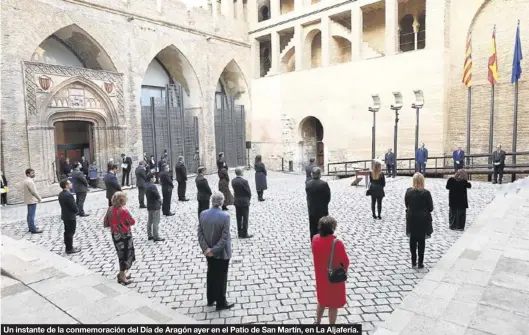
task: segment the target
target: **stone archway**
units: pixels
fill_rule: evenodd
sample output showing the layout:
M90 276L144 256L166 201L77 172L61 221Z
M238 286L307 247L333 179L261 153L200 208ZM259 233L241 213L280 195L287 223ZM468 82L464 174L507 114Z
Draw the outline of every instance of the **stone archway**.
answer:
M317 118L312 116L308 116L301 121L299 127L299 132L301 140L299 143L302 164L308 162L312 158L316 158L316 163L323 171L325 162L324 151L325 151L323 139L324 135L324 129L321 121Z

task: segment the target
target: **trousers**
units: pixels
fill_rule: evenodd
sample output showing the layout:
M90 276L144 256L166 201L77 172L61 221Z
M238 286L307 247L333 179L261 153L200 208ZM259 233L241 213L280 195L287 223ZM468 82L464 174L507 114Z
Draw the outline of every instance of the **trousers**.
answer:
M139 205L142 207L146 206L145 205L145 188L143 187L138 187L138 191Z
M76 195L76 204L78 208L79 212L78 213L79 215L83 215L85 214L84 209L84 201L85 203L87 193L85 192L77 192Z
M172 189L163 189L162 187L162 194L163 198L162 205L162 210L163 214L168 214L170 213L171 201L172 193Z
M130 176L130 170L123 170L122 181L121 185L123 186L128 185L126 186L130 186L129 180ZM125 183L126 180L126 185Z
M249 211L249 206L235 206L236 212L236 219L237 223L238 235L240 237L244 237L248 235L248 231Z
M499 176L499 180L500 184L502 183L504 167L504 165L494 165L493 168L493 182L498 182L498 174Z
M382 215L381 214L382 206L382 197L377 197L371 196L371 205L372 213L375 217L375 204L376 204L378 216Z
M200 220L200 213L205 210L209 209L209 200L198 200L198 216Z
M159 230L160 214L160 210L149 210L148 213L147 231L149 239L150 238L159 238Z
M227 286L227 282L229 263L229 259L216 259L212 257L207 257L207 262L208 266L207 271L207 299L208 305L215 302L217 307L227 305L226 296Z
M179 200L183 200L185 199L187 182L185 181L180 181L182 182L178 182L178 190L177 188L178 198Z
M323 214L321 215L319 214L315 215L311 215L309 212L309 222L310 238L311 244L313 238L318 232L319 231L318 226L319 220L323 217L328 215L328 213Z
M73 249L73 237L75 233L76 229L76 221L75 219L73 220L63 220L64 226L64 239L65 247L66 251L69 251Z
M419 238L419 237L411 235L409 243L410 243L410 249L412 262L412 266L417 264L417 248L418 250L418 261L419 265L423 264L425 247L425 237L423 236Z
M449 228L452 229L463 229L465 228L466 220L466 209L453 208L449 208Z
M27 207L27 218L28 228L30 232L32 232L36 230L36 227L34 222L35 218L36 211L37 207L37 204L28 204Z

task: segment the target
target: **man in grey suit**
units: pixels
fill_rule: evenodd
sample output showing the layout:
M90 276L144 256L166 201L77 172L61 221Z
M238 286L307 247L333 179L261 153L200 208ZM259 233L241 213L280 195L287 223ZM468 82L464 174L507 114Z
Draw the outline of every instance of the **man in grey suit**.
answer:
M84 173L80 170L81 166L80 162L74 165L74 169L71 175L73 181L74 189L76 196L76 205L78 208L78 216L82 217L90 216L84 212L84 203L86 199L88 188L88 182Z
M230 220L229 214L221 209L224 202L224 195L219 192L215 192L211 198L211 202L212 208L201 212L198 227L198 241L203 253L206 257L208 266L207 275L207 305L212 306L216 303L216 310L223 310L232 308L235 304L227 302L226 298L227 282L227 278L229 263L232 253L231 247Z
M135 171L136 179L136 185L138 189L139 207L140 208L146 208L145 203L145 191L148 183L147 172L145 165L146 165L145 161L140 161L138 166Z
M251 198L251 190L248 183L246 179L242 178L243 174L243 170L240 168L236 168L235 171L236 177L232 181L232 186L234 193L234 203L236 211L236 217L238 233L238 238L250 238L253 236L248 234L249 209Z
M497 150L493 152L492 156L493 164L493 182L491 183L495 184L498 183L498 173L499 175L499 184L502 184L503 174L504 169L505 165L505 159L506 155L505 151L502 150L501 145L497 145Z
M306 182L312 179L312 172L314 167L316 167L315 160L315 158L311 158L310 161L310 163L305 167L306 177Z

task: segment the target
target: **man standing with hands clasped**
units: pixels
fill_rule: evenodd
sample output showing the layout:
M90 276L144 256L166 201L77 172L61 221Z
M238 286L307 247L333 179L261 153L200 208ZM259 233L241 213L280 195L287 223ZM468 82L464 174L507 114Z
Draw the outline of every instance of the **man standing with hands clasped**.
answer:
M236 177L232 181L232 187L234 191L234 203L236 210L236 218L239 238L250 238L253 236L248 234L249 208L252 194L247 179L242 178L243 174L243 170L240 168L236 168L235 171Z
M499 184L502 184L503 172L505 166L505 162L506 152L501 149L501 145L498 145L496 150L492 155L494 173L493 176L493 182L491 183L495 184L498 183L498 173L499 175Z
M197 190L198 212L198 216L200 220L200 215L202 211L209 209L209 203L212 192L209 185L207 180L204 176L205 171L205 167L198 167L198 174L195 180Z
M306 191L308 208L310 235L311 242L314 235L318 234L318 224L320 219L325 216L328 216L328 205L331 199L330 189L328 183L320 179L321 177L321 169L317 167L313 169L312 176L313 179L308 181L306 184Z
M146 208L145 203L145 189L147 186L148 180L147 176L148 174L145 167L146 163L145 161L140 161L138 166L135 171L136 179L136 185L138 189L139 207L140 208Z
M464 151L462 151L460 146L459 145L455 151L454 149L453 156L454 166L454 170L457 171L464 168L464 163L465 155Z
M73 237L75 233L76 227L76 217L79 211L75 201L74 197L70 191L72 188L72 183L67 179L63 179L60 183L60 187L64 190L58 195L58 200L61 207L61 218L64 223L64 236L65 250L67 254L71 254L80 252L80 249L73 247Z
M187 171L186 167L184 163L184 158L183 156L179 156L175 168L176 177L178 184L177 190L178 196L178 200L181 201L187 201L190 200L185 197L186 192L187 176Z
M35 170L28 168L25 172L26 178L23 183L24 193L24 202L27 206L27 220L29 232L33 234L38 234L42 233L42 230L36 228L34 221L35 221L35 217L37 205L38 202L39 204L42 200L37 191L36 186L34 180L35 174Z
M127 186L130 186L130 174L132 166L132 161L131 157L126 156L124 153L121 154L122 162L121 166L122 170L122 181L121 185L125 187L125 181Z
M84 205L86 198L88 190L88 182L84 173L80 170L81 166L81 163L76 163L73 171L71 174L72 179L75 186L74 189L76 196L76 203L78 210L78 216L82 217L90 216L84 212Z
M425 176L427 160L428 160L428 151L425 147L425 143L422 143L420 148L417 149L416 156L416 162L417 168L416 172L419 172Z
M148 236L148 240L154 240L155 242L164 241L165 239L159 236L160 211L161 207L161 198L157 188L155 184L153 183L155 179L154 175L149 173L147 176L148 182L145 189L147 201L148 218L147 229Z

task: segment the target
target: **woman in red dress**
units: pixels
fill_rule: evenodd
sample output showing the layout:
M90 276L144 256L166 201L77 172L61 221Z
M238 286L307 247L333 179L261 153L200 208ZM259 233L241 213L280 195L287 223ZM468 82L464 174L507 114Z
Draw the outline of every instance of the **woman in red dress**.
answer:
M338 308L343 307L346 303L346 289L345 282L337 283L331 283L328 278L328 266L333 242L337 237L333 235L337 225L336 220L329 216L322 217L318 223L319 233L313 237L312 247L315 271L317 297L318 303L317 307L316 324L320 324L325 308L329 308L329 324L336 324ZM332 261L333 269L338 269L342 264L346 271L349 265L349 260L345 250L344 244L340 240L336 240L333 263Z

